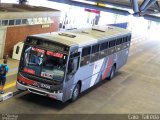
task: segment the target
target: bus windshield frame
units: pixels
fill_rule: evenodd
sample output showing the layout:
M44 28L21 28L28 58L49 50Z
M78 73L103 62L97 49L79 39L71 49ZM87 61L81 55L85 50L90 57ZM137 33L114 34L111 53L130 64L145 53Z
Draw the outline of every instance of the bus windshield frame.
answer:
M36 76L44 78L51 81L56 81L60 82L64 80L66 73L67 66L68 60L68 55L66 51L63 51L65 52L55 50L40 46L31 44L29 43L25 43L24 45L23 52L21 56L19 71L22 72ZM68 51L69 53L69 48Z

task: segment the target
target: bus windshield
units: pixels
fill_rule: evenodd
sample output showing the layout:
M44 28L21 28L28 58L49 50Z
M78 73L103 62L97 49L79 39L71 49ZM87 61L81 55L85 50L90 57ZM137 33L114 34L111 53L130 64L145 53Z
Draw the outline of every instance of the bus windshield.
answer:
M67 55L62 53L57 52L43 49L35 47L29 46L31 45L26 45L24 48L24 53L22 54L22 58L20 70L24 72L38 76L39 76L53 80L60 81L62 81L64 78L66 67L67 59Z

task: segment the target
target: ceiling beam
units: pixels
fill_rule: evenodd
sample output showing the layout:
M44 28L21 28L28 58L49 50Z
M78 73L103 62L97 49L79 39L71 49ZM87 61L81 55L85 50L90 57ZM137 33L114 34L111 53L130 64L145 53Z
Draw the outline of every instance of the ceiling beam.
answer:
M142 3L142 6L140 8L141 11L145 11L150 8L150 7L156 3L157 0L151 0L148 2L148 0L144 0L144 3ZM147 4L145 4L145 1L147 1ZM145 4L144 6L143 4Z
M139 13L139 9L138 0L130 0L131 4L132 4L132 8L135 13Z
M121 2L122 3L118 3L112 0L107 1L105 0L86 0L89 1L100 3L111 5L116 7L120 7L124 8L131 9L131 4L130 3L128 4Z
M77 6L86 8L95 9L100 11L104 11L116 14L126 15L125 16L130 15L130 13L128 11L114 8L106 7L102 7L95 5L97 4L94 5L81 2L68 0L48 0L51 1L61 3L65 3L65 4Z
M139 9L137 8L137 4L139 5L137 0L136 1L134 0L130 0L134 5L135 3L134 9L136 13L137 11L137 13L132 15L137 16L144 16L145 19L154 21L159 22L160 22L160 17L153 15L148 15L151 14L155 14L159 13L159 11L152 8L154 7L151 7L151 3L153 6L153 1L155 2L155 0L145 0L143 0L147 2L143 2L139 8L139 6L138 5ZM131 13L128 12L128 11L120 9L121 8L115 8L105 7L101 7L95 4L95 5L90 4L88 3L84 3L82 0L81 2L70 0L48 0L51 1L61 3L65 3L65 4L77 6L86 8L99 10L101 11L110 12L116 14L126 15L130 15ZM116 3L110 0L88 0L86 1L91 1L97 3L107 4L119 7L125 8L129 8L131 9L132 7L130 3L129 5L130 1L128 4L120 3ZM140 8L141 6L141 10L146 8L146 7L148 8L144 11L139 11ZM152 3L150 2L148 1L152 1ZM159 7L159 3L157 6ZM157 5L157 2L156 3Z
M151 15L144 15L144 17L143 15L144 19L151 20L151 21L160 22L160 17Z
M146 5L151 1L149 0L144 0L140 6L140 10L141 12L144 8L145 10Z
M123 0L121 2L117 2L113 0L88 0L86 1L90 1L102 3L115 6L118 7L126 8L129 9L133 8L134 12L135 10L137 14L138 11L142 12L140 11L149 10L155 10L155 9L160 11L159 4L158 0L143 0L143 1L140 6L139 8L139 4L140 4L139 0L128 0L128 2L123 2ZM154 5L154 4L155 3L157 7L152 6Z
M25 0L19 0L19 4L23 5L27 3L29 1Z

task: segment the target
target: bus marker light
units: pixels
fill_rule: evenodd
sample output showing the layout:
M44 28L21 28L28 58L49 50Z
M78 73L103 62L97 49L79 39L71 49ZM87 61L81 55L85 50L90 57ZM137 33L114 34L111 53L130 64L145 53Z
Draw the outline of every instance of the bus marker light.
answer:
M18 80L22 82L19 83L25 82L24 83L32 85L33 83L33 81L32 81L20 76L18 76Z

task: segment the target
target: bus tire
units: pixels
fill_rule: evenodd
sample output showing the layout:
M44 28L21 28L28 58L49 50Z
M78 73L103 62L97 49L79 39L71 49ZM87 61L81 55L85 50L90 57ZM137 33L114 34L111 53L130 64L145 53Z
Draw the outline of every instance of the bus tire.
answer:
M72 94L71 102L72 101L73 102L77 100L79 96L80 92L80 84L77 84L74 88Z
M108 79L111 80L112 80L115 75L116 66L114 64L111 69L110 75Z

